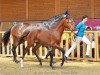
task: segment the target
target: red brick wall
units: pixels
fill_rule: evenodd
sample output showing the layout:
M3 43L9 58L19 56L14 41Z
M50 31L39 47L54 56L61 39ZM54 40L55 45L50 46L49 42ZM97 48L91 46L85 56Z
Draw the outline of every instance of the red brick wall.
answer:
M1 0L0 1L0 21L1 19Z
M54 15L55 15L55 0L36 0L32 1L34 0L29 0L29 6L28 4L29 8L29 11L28 9L29 12L28 11L29 16L29 18L28 16L29 20L33 20L46 19Z
M14 20L21 20L25 19L26 15L25 10L26 12L26 4L25 6L26 3L25 2L27 1L23 0L1 0L0 4L1 2L1 13L0 11L2 20L7 20L5 21Z
M63 0L63 1L61 4L61 10L63 10L68 9L70 13L71 13L73 17L77 19L82 17L84 15L89 15L87 16L91 17L91 3L90 5L91 1L92 0ZM62 0L61 0L61 1L62 1Z
M100 18L100 0L94 0L94 8L95 6L94 13L95 13L94 16L95 14L94 18Z
M84 15L88 15L91 18L100 18L100 0L0 0L0 18L2 21L6 21L21 20L37 20L48 19L48 18L57 14L63 12L63 11L68 9L71 14L75 19L79 19L80 18Z
M68 10L68 0L60 0L60 11Z

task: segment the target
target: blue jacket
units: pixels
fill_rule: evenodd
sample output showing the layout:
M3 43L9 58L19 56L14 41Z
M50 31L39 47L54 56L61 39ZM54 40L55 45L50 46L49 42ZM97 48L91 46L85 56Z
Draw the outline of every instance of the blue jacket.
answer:
M80 37L83 37L84 36L84 32L86 28L86 25L82 22L81 22L76 26L76 30L78 30L78 31L76 35Z

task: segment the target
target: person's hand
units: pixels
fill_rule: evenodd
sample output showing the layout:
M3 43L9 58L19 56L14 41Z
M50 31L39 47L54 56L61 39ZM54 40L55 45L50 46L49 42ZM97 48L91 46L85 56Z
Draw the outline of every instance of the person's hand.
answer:
M75 35L78 31L74 31Z

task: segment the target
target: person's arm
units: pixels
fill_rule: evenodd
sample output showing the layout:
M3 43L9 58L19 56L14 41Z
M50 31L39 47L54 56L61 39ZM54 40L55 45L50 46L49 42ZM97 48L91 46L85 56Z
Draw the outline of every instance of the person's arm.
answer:
M81 21L76 27L76 30L79 30L82 25Z

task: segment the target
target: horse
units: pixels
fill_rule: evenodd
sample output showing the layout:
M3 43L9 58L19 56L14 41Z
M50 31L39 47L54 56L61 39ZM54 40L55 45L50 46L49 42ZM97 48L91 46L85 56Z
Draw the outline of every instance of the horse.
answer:
M6 47L8 42L9 42L10 36L12 36L13 43L12 44L12 49L13 57L13 61L17 63L19 62L16 57L17 57L16 50L17 46L24 42L26 40L24 40L21 42L20 43L19 37L21 36L25 37L23 36L27 36L27 35L31 30L40 29L45 30L52 29L56 27L57 23L56 21L58 21L60 17L58 16L61 16L63 13L62 14L54 16L55 17L52 17L49 19L45 21L42 21L38 23L33 24L29 23L17 22L13 23L12 27L5 32L3 38L2 39L4 43L5 48ZM22 35L23 34L25 35Z
M53 67L52 63L54 50L57 49L61 51L62 53L62 59L61 66L63 66L65 59L64 58L65 50L59 46L59 45L61 41L61 37L65 28L67 28L71 30L74 30L75 28L73 25L73 20L71 20L70 15L67 13L64 14L65 16L62 15L60 19L57 24L56 28L48 30L43 30L39 29L33 30L29 32L26 39L27 39L27 46L24 51L21 62L23 62L23 60L25 56L26 53L28 52L29 48L34 46L34 48L32 50L34 53L38 58L39 59L37 60L41 60L37 54L36 51L41 45L46 46L51 50L49 54L50 54L50 65L53 69ZM34 43L36 43L35 47L34 44ZM40 65L42 62L40 61ZM22 63L21 65L23 65Z

